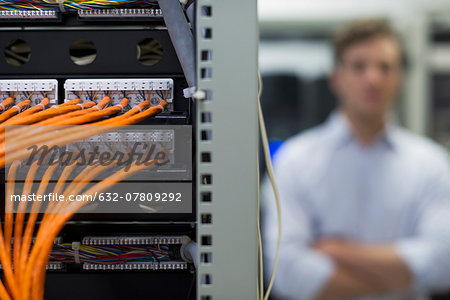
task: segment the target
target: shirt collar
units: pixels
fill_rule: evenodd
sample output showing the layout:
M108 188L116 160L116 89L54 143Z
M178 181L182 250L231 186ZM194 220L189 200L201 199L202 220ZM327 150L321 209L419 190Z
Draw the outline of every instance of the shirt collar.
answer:
M333 142L334 146L339 147L343 146L350 142L355 141L355 138L348 120L342 112L338 111L333 111L330 115L327 120L326 125L329 129L330 137ZM393 121L388 121L384 129L379 133L375 145L382 143L386 145L391 149L397 148L396 127Z

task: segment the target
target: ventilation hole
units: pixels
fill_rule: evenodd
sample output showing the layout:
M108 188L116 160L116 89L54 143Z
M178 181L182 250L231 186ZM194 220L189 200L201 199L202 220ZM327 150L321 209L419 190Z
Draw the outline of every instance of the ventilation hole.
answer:
M202 295L200 299L203 300L212 300L212 296L207 295L203 295L203 297Z
M201 78L204 79L208 79L212 78L212 69L210 68L202 68L201 71Z
M206 264L212 263L212 253L208 252L202 252L201 255L201 263Z
M211 202L212 200L212 193L210 192L202 192L201 195L201 202Z
M211 152L202 152L201 155L201 162L204 163L211 163L212 159L211 158Z
M212 39L212 29L210 28L202 28L202 35L203 39Z
M28 43L21 39L17 39L10 41L7 45L4 50L5 59L7 63L13 66L21 66L29 62L31 55L31 48Z
M212 278L211 274L202 274L201 277L201 284L204 285L211 285L212 283Z
M140 63L147 66L151 66L156 64L162 59L163 55L163 48L159 41L152 38L148 38L141 41L137 46L137 58Z
M210 235L203 235L201 238L201 245L204 246L211 246L212 244L212 236Z
M211 185L212 183L212 175L210 174L205 174L201 175L201 181L203 185Z
M201 215L201 223L204 224L212 224L212 215L208 213L204 213L202 214Z
M212 121L212 116L211 112L203 112L201 115L201 122L204 123L211 123Z
M210 130L202 130L201 133L201 140L204 141L211 141L212 139L212 131Z
M210 50L203 50L201 53L201 61L206 62L211 61L212 59L212 51Z
M204 17L212 17L212 7L210 6L202 6L201 9L201 15Z
M79 39L71 44L69 51L71 60L77 65L83 66L88 65L94 62L97 56L97 50L95 44L91 40L85 39Z
M204 90L205 94L205 97L204 101L211 101L212 99L212 90Z

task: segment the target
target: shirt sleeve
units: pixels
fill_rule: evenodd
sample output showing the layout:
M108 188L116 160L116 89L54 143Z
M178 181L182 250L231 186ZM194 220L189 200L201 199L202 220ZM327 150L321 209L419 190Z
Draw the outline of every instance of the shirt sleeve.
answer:
M275 164L275 177L280 196L282 216L282 240L278 266L275 278L273 291L276 296L282 299L314 299L318 293L332 275L334 267L331 259L310 247L312 240L313 242L311 212L302 202L302 196L304 192L302 185L302 179L294 172L292 162L281 149ZM273 190L267 177L262 187L263 211L263 238L266 276L270 273L274 263L278 233L277 214Z
M450 176L449 163L446 156L439 164L435 164L435 167L428 172L427 178L423 180L425 182L424 187L420 195L420 203L416 209L416 231L414 236L400 240L396 245L396 249L399 255L404 261L413 274L413 287L419 289L423 289L435 291L450 288Z

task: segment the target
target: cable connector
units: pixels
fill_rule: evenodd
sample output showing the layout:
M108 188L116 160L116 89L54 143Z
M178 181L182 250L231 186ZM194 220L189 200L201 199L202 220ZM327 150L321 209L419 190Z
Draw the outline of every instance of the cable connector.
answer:
M59 6L60 12L64 13L65 12L64 1L65 0L56 0L56 2Z
M80 262L80 257L79 252L81 245L81 243L79 242L72 242L72 250L74 250L74 259L75 263L79 264Z
M183 94L185 98L189 98L194 97L195 99L195 96L194 96L197 92L197 87L195 86L193 87L191 87L183 89Z
M180 255L183 260L190 263L193 263L196 268L197 268L198 264L197 255L197 244L193 241L187 236L183 236L182 239L182 244L180 250Z

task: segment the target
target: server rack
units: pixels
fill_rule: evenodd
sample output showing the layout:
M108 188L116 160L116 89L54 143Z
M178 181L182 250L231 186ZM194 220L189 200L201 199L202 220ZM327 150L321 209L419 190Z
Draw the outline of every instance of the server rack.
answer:
M30 44L32 51L32 61L17 68L0 59L0 79L34 79L53 78L58 80L60 99L64 99L64 79L115 78L172 78L174 82L173 111L150 120L146 124L192 126L192 213L172 214L98 215L80 214L68 223L62 233L64 239L79 240L86 236L111 233L128 234L158 234L187 235L198 243L197 269L191 263L186 271L136 271L116 272L112 271L90 272L74 269L48 272L46 284L46 299L150 299L251 299L256 297L257 263L257 237L256 232L257 200L257 154L258 150L257 109L257 16L256 1L222 1L200 0L195 2L195 17L192 23L196 39L197 92L191 100L183 98L182 91L188 86L162 19L150 22L141 19L115 20L79 20L75 16L65 17L57 23L48 20L0 22L0 46L4 49L10 40L21 39ZM161 62L150 67L142 65L133 57L136 43L148 37L157 39L165 50ZM71 42L81 38L94 41L97 48L95 63L84 66L76 66L69 59L67 52Z

